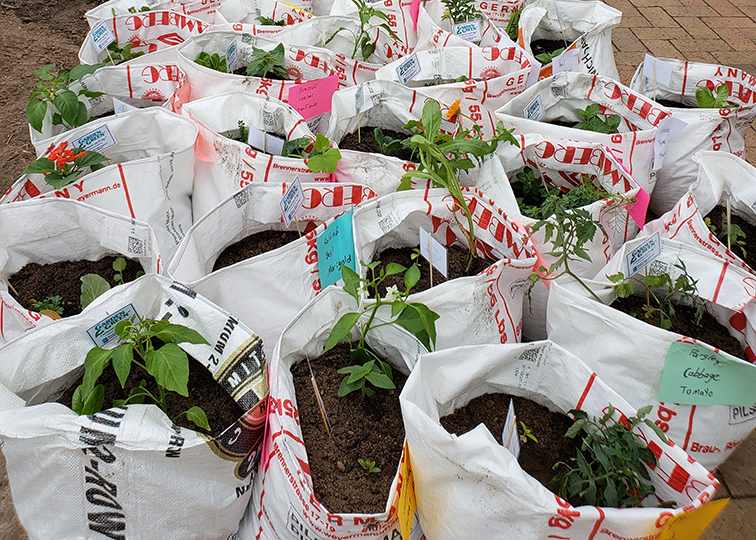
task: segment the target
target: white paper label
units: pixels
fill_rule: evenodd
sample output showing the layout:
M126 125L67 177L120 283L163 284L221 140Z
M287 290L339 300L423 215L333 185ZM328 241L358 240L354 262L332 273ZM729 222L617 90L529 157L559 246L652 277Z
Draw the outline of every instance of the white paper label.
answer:
M416 54L412 54L409 58L397 67L397 72L399 80L404 86L422 71Z
M632 276L656 259L662 253L660 234L657 232L626 255L627 272L626 277Z
M364 88L361 84L357 89L355 96L355 104L356 114L362 112L364 104Z
M89 36L94 46L98 53L102 52L109 45L117 39L109 27L106 21L102 21L89 32Z
M672 65L660 60L657 58L646 53L644 58L643 69L643 75L648 78L656 80L657 84L669 86L673 69Z
M559 5L555 3L554 5L556 12L557 16L559 20L564 26L565 23L566 25L565 20L561 12Z
M113 98L113 106L115 114L120 114L124 113L128 111L137 109L137 107L128 104L114 97Z
M524 116L529 120L538 121L543 118L544 114L541 97L539 93L528 105L523 111Z
M447 248L437 241L426 231L420 226L419 233L420 254L427 260L445 277L448 277L447 266Z
M510 401L507 416L503 430L502 437L503 444L514 456L517 460L519 457L520 449L520 445L516 422L517 422L512 398Z
M131 317L135 317L135 323L141 320L132 304L128 304L114 314L107 317L87 330L87 334L97 347L102 347L107 343L117 338L115 332L115 328L118 322L131 319Z
M671 116L661 120L657 127L656 137L654 143L654 151L653 170L659 170L663 165L668 148L668 141L680 133L687 125L687 123L677 118Z
M552 67L553 73L566 72L575 72L579 71L579 51L576 49L568 49L552 60Z
M452 25L454 35L471 42L476 42L480 41L482 37L481 34L480 21L479 19L472 20Z
M284 221L287 227L290 225L296 213L302 205L305 199L299 178L297 176L285 193L280 203L281 211Z
M117 142L112 135L107 126L104 125L99 128L72 142L73 146L88 151L101 152L117 144Z
M227 67L227 72L230 73L232 72L238 60L238 55L237 42L235 38L227 49L225 55Z
M281 138L254 127L250 126L248 129L248 136L247 143L257 149L272 155L281 155L285 140Z

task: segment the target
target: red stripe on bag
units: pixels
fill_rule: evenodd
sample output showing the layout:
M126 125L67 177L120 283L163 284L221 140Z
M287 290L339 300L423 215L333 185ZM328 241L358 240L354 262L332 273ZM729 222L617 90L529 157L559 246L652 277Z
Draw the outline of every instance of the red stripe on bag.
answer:
M114 15L113 20L113 31L115 38L116 44L119 42L118 38L117 29L116 18Z
M287 139L290 138L295 129L304 121L300 119L295 124L287 135Z
M129 92L129 97L133 99L133 93L132 86L130 69L130 65L127 65L127 77Z
M356 77L356 73L358 65L356 60L355 60L353 69L352 74L353 83L356 85L357 84Z
M473 49L469 47L469 53L468 74L468 78L472 80L473 78L472 72L473 60Z
M416 101L416 98L417 94L414 90L412 93L412 100L409 110L411 113L413 109Z
M273 156L271 155L270 154L268 164L266 168L264 179L263 181L266 182L268 181L269 172L272 166L273 162ZM306 164L306 159L305 162Z
M122 181L123 186L126 198L130 213L132 218L136 218L135 217L127 185L121 164L119 162L118 168Z
M689 62L685 61L684 68L684 73L683 77L681 93L681 97L684 97L685 94L686 84L688 73L688 63Z
M726 273L729 265L729 261L725 261L722 268L712 300L712 302L716 302Z
M0 300L0 335L4 340L5 338L3 329L4 323L3 325L4 306L4 302Z
M588 540L593 540L598 532L599 528L605 517L605 513L604 512L601 508L597 507L596 508L600 516L599 518L594 526L593 530L588 538Z
M689 443L692 430L693 420L696 408L696 405L692 405L690 414L688 427L683 446L683 450L687 450L688 445Z
M597 375L594 371L590 377L588 382L585 387L583 392L575 408L580 410L586 398L588 394Z
M596 76L594 75L593 77L591 86L588 92L586 97L589 98L591 97L592 92L595 87L596 83Z

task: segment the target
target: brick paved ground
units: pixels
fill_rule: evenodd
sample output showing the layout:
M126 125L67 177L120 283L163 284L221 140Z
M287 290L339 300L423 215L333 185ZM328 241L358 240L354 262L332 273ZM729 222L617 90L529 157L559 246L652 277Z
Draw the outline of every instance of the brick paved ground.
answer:
M615 57L621 81L627 85L646 52L655 56L699 62L714 63L742 69L756 76L756 0L606 0L607 4L623 12L621 24L612 33ZM756 540L756 432L754 432L719 469L718 476L722 482L721 496L731 496L731 502L700 538L704 540ZM747 137L746 156L750 163L756 165L756 134L752 126Z

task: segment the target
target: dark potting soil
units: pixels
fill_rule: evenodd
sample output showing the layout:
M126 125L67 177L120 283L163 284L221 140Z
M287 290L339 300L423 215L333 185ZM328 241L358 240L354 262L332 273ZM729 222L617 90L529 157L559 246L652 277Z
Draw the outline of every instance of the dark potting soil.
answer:
M517 423L517 435L523 435L523 429L518 422L523 422L531 431L539 442L529 439L524 443L520 443L520 455L518 461L523 470L535 478L546 487L556 473L552 467L560 461L571 464L581 443L580 438L572 439L563 437L574 421L564 414L554 412L530 400L500 393L483 395L470 401L467 405L440 419L441 425L449 432L459 436L470 431L480 424L484 423L499 444L503 444L502 435L509 407L510 398L513 399Z
M214 264L213 271L235 264L239 262L283 246L299 238L299 234L295 231L262 231L262 232L251 235L240 241L227 247L220 255Z
M756 268L756 227L741 217L731 213L732 224L739 226L746 236L744 240L745 244L741 246L732 244L731 251L746 262L752 269ZM722 206L717 206L705 217L709 218L710 222L716 229L716 235L723 244L727 245L727 233L726 220L726 207ZM745 255L742 251L745 250Z
M407 377L393 369L393 381L396 386L393 390L377 390L374 396L363 398L358 390L340 398L336 393L344 376L336 371L355 363L350 357L348 344L342 343L310 363L331 424L330 440L324 426L311 381L307 362L303 361L292 368L300 422L307 451L314 492L319 502L331 513L344 512L379 513L384 511L392 482L400 462L404 438L404 430L399 401L399 396ZM367 474L357 459L374 461L380 472Z
M32 263L27 264L12 276L8 276L11 284L17 292L14 296L23 307L33 310L33 300L41 301L48 297L60 296L64 303L63 317L79 314L82 310L80 300L82 283L80 278L87 274L97 274L107 280L111 287L117 286L113 278L115 272L112 265L117 256L108 256L97 261L64 261L43 265ZM124 282L133 281L139 271L143 271L141 264L135 260L127 259L127 266L123 273Z
M247 76L247 65L242 65L242 66L233 70L233 74ZM267 73L265 79L272 80L289 80L289 79L281 77L272 73Z
M345 135L339 143L339 148L370 153L384 154L374 135L374 127L368 126L361 126L359 140L357 131ZM412 151L409 149L401 149L384 155L395 157L407 161L418 161L412 159ZM384 136L399 140L403 140L409 137L407 134L386 129L382 129Z
M445 278L434 266L433 271L433 286L437 285L451 279L466 276L475 276L493 263L476 256L469 270L466 269L469 251L459 246L453 245L447 249L447 270L448 278ZM373 259L382 263L375 268L376 274L390 262L394 262L408 268L416 261L411 258L414 252L414 248L390 248L382 251ZM411 292L419 292L431 288L429 271L430 264L425 258L420 257L417 263L421 272L421 277L417 284L413 287ZM403 274L396 274L387 277L382 283L380 292L383 297L385 289L395 284L400 291L405 290ZM373 298L375 292L369 291Z
M545 53L551 53L565 47L564 40L557 40L540 39L531 41L530 46L534 56Z
M682 305L674 307L676 315L670 331L701 341L725 351L738 358L745 359L743 349L737 339L730 335L726 328L719 324L714 317L707 312L704 312L700 326L695 325L695 309L689 306ZM659 323L659 316L656 312L649 318L645 317L643 309L646 298L634 295L624 299L619 298L612 303L612 307L658 327Z
M686 104L678 101L663 99L657 99L656 102L666 107L673 108L679 108L694 109L698 107Z
M211 428L210 432L205 431L186 419L186 415L182 415L173 421L176 425L216 437L245 413L245 412L215 380L207 368L192 357L188 355L190 369L188 385L189 397L184 397L173 392L167 399L168 417L173 419L193 406L200 406L206 414ZM147 381L147 389L156 396L160 394L152 376L132 362L131 372L123 389L112 366L105 369L98 380L98 384L103 384L105 391L104 409L111 408L113 400L128 398L131 388L139 386L142 380ZM79 378L57 401L71 408L74 392L83 380ZM153 344L157 348L163 344L157 341ZM144 403L152 403L147 398Z

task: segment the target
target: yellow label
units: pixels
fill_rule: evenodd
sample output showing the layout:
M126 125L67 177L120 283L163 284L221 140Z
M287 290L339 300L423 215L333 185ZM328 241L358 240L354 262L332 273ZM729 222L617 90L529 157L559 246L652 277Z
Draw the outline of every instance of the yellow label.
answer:
M680 514L672 518L664 525L659 540L696 540L704 530L716 517L724 508L730 499L729 498L712 501L693 511Z
M302 13L305 13L309 15L309 13L302 9L298 7L292 5L288 3L284 2L284 5Z
M397 510L402 536L402 540L409 540L414 516L416 509L416 499L414 481L410 464L409 450L407 441L405 440L403 452L403 460L399 469L401 485L399 493Z

